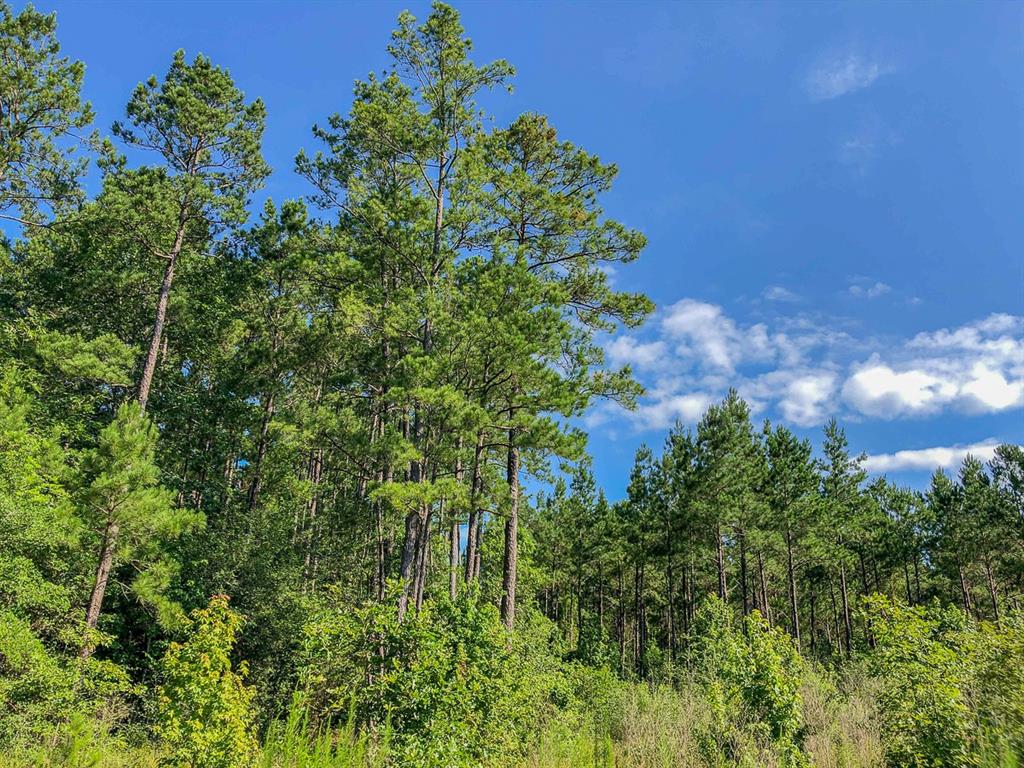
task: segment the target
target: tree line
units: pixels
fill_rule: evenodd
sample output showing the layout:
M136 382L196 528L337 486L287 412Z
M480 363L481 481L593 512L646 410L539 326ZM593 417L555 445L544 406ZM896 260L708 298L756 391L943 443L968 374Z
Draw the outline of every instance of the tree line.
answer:
M637 453L625 499L610 505L585 462L537 502L535 529L540 609L589 649L597 639L616 648L619 671L647 678L683 653L697 607L705 595L714 594L745 616L754 611L789 633L800 651L812 658L844 657L875 644L871 625L860 609L864 598L881 593L913 607L937 601L959 607L974 619L998 622L1002 613L1019 610L1024 581L1024 452L1019 445L999 445L988 463L968 456L954 477L936 469L926 492L901 487L882 477L871 479L863 468L865 457L851 453L844 431L833 418L824 428L820 454L784 426L765 421L760 430L753 426L748 405L733 390L721 403L711 406L693 430L680 424L670 431L660 456L644 446Z
M0 664L8 710L31 720L45 689L52 703L151 683L155 662L186 613L223 594L247 620L237 648L263 698L286 697L297 681L296 660L309 616L322 603L391 605L400 622L436 596L471 593L497 606L508 631L539 611L556 621L580 658L614 662L622 674L650 678L683 653L700 598L709 593L788 630L809 655L849 654L875 637L856 609L859 596L884 591L916 605L937 597L987 619L1019 604L1023 576L1024 458L1018 446L1002 446L988 466L968 460L955 480L937 472L926 495L868 479L835 422L826 428L822 459L781 425L754 429L748 408L734 392L693 429L674 428L660 457L640 451L624 502L607 503L588 468L579 417L600 397L631 406L642 391L629 370L606 367L600 334L641 324L654 308L645 296L614 289L608 269L637 259L645 237L606 215L601 205L618 169L562 137L546 117L529 112L498 128L483 105L511 86L514 68L503 60L477 64L455 10L437 2L424 22L402 13L388 47L390 67L356 82L351 107L313 127L317 151L297 153L294 170L309 186L304 200L254 201L270 170L261 153L266 107L242 93L226 70L203 57L175 53L165 74L139 83L110 133L88 132L94 115L82 96L84 66L60 55L54 16L0 6L0 216L7 224L0 273L0 545ZM522 486L527 475L552 484L531 503ZM100 186L87 195L84 179L92 171Z

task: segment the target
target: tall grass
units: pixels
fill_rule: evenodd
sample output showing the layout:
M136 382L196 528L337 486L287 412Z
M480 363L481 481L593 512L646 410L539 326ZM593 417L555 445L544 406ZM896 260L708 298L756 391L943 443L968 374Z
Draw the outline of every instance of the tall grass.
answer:
M616 683L614 689L603 693L599 710L551 720L541 727L525 758L495 755L490 763L472 768L758 768L782 767L786 765L769 746L744 729L740 712L730 737L728 761L713 746L722 736L713 732L714 725L706 700L699 688ZM874 704L878 683L854 669L840 679L822 670L808 672L802 687L804 717L803 746L809 765L815 768L878 768L883 765L883 752ZM389 756L387 728L372 734L358 731L351 716L343 727L332 730L317 729L309 721L298 697L286 713L267 728L255 768L390 768L397 765ZM157 768L161 763L159 749L124 734L114 735L93 720L74 718L44 745L0 756L0 768ZM983 768L1021 768L1015 757L1003 750L995 750Z

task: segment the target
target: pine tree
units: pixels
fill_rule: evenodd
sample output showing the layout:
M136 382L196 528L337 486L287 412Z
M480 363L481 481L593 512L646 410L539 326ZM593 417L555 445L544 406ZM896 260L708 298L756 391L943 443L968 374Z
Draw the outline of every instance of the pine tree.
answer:
M121 563L130 563L140 573L133 586L137 596L157 606L161 616L171 620L177 607L163 595L176 566L164 549L165 542L202 523L200 514L174 507L171 493L160 485L158 468L154 461L157 436L155 428L135 403L127 403L120 407L115 418L101 433L97 447L87 458L83 469L87 482L82 492L85 515L101 535L99 560L86 613L86 632L80 651L81 658L88 658L95 649L97 628L110 577Z
M55 35L56 14L40 14L30 4L15 15L7 1L0 5L0 103L0 206L0 218L30 226L44 224L48 214L63 214L83 199L80 181L89 160L75 153L85 138L78 133L92 121L92 109L80 97L84 64L60 57L60 47Z

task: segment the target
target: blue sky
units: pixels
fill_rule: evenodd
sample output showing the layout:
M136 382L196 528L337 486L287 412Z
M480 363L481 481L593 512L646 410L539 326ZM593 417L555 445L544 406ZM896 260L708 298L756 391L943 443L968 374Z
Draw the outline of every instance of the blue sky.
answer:
M485 103L500 125L526 110L546 113L562 135L620 166L620 178L605 203L608 214L646 233L650 244L639 261L613 274L618 287L647 292L660 308L643 330L607 341L610 360L631 363L649 391L634 414L599 405L588 417L596 473L612 498L621 496L635 448L643 441L658 447L675 418L691 423L732 384L753 403L757 417L783 421L818 442L821 423L834 414L846 427L853 449L870 454L869 467L903 482L921 486L937 462L954 468L967 446L984 456L994 442L1024 440L1024 5L1011 3L565 3L470 2L459 5L478 60L505 57L518 68L514 94L494 94ZM205 53L229 70L249 96L261 96L269 108L265 153L275 171L264 193L278 200L308 191L290 169L297 150L313 148L309 126L350 105L352 81L386 65L385 44L400 9L426 15L427 3L107 3L38 1L39 9L57 11L63 51L87 64L85 89L103 129L119 117L136 82L165 71L174 49Z

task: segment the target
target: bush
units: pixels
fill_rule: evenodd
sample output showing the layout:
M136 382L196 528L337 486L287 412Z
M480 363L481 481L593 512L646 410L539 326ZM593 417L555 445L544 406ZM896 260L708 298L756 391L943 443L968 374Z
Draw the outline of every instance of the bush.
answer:
M803 671L802 660L788 635L767 623L756 611L744 619L741 630L736 627L731 608L717 598L707 598L697 613L690 642L689 658L695 681L704 691L709 703L713 722L706 740L708 749L726 759L732 759L750 743L766 745L786 765L803 765L806 761L800 749L799 738L802 722L802 702L799 688Z
M229 606L227 596L213 596L208 607L193 612L189 621L190 637L185 643L170 643L161 665L163 679L156 696L157 720L155 730L169 753L167 763L194 768L244 768L252 764L258 748L252 728L254 717L252 709L254 691L243 684L246 668L243 662L237 673L232 670L230 656L241 619Z
M351 609L327 609L307 626L301 677L314 729L332 727L352 716L358 728L391 735L391 748L396 764L407 766L479 766L522 755L540 730L540 724L558 705L565 706L575 695L572 684L560 670L557 660L544 652L541 644L511 637L505 630L494 607L467 593L454 601L443 598L425 604L421 612L399 623L392 600Z
M883 683L879 704L887 765L911 768L940 768L990 764L1016 764L1017 756L1024 754L1024 630L1020 616L1010 616L999 625L971 622L959 608L908 607L879 595L867 599L865 610L875 633L877 648L869 660Z

